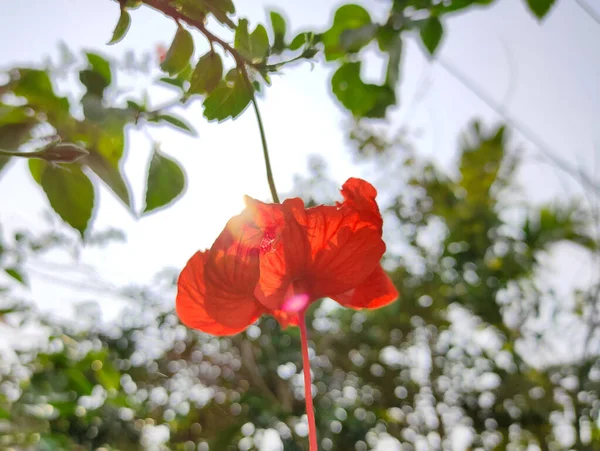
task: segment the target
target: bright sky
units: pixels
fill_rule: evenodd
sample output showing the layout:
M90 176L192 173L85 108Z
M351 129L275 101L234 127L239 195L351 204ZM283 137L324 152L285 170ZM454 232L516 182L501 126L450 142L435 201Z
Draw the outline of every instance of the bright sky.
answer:
M470 12L445 22L447 32L438 55L460 70L505 107L511 116L526 124L570 162L597 179L600 173L599 135L600 93L596 86L600 77L600 26L571 0L561 0L541 25L527 11L523 0L504 0L493 7ZM241 210L243 194L269 199L255 119L250 111L234 122L210 124L203 120L199 101L182 114L200 132L196 139L165 128L149 130L150 135L163 143L163 150L181 162L188 173L188 189L183 198L172 207L136 222L105 188L100 189L100 206L93 226L99 230L109 226L126 230L128 243L84 251L81 261L94 265L103 277L115 283L149 282L152 275L167 265L181 268L197 248L209 247L229 217ZM32 0L25 2L3 2L0 18L0 68L41 63L49 54L56 59L61 39L75 51L87 49L121 57L126 50L153 51L157 43L170 43L175 25L156 11L144 7L132 12L132 27L126 38L116 46L106 46L118 17L118 4L105 0ZM293 174L305 171L307 156L318 152L330 163L332 176L341 184L346 178L360 173L351 162L343 122L346 116L328 91L332 67L305 64L287 69L285 75L276 77L261 104L279 192L291 190ZM491 123L499 118L487 106L438 64L430 63L415 40L409 40L402 65L401 107L393 113L392 122L423 131L416 143L421 153L451 167L459 131L474 117L482 117ZM43 193L31 178L24 162L17 162L0 178L0 222L8 232L20 227L39 228L41 209L47 204ZM251 23L266 22L266 9L275 3L287 15L292 36L306 27L325 27L331 22L335 8L344 2L316 0L266 2L259 0L237 1L239 15L249 17ZM576 191L578 187L554 167L533 162L523 169L520 179L532 200L542 201ZM94 295L60 288L36 277L27 297L35 300L42 309L57 314L70 314L72 302L98 297ZM128 133L128 155L123 167L134 188L136 205L140 206L150 147L146 134L134 131ZM591 268L583 266L579 253L567 252L556 270L568 284L589 280ZM357 1L382 20L388 1ZM373 58L364 76L376 79L381 76L380 63ZM407 114L409 104L424 84L424 95ZM108 317L117 312L116 304L103 300ZM198 37L199 53L207 45Z

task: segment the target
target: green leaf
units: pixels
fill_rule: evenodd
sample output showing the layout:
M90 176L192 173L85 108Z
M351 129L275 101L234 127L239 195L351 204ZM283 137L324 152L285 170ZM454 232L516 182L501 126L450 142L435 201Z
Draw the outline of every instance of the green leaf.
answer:
M92 70L82 70L80 73L80 80L87 90L87 93L91 94L101 99L103 97L104 91L108 86L105 78L100 74Z
M31 114L29 114L26 108L19 106L5 105L0 103L0 126L11 124L17 124L25 122L31 118ZM0 137L1 140L1 134Z
M166 55L165 59L161 64L161 69L173 76L181 72L189 65L189 61L194 51L194 45L192 35L183 27L179 26L176 33L173 41Z
M274 52L281 52L285 48L286 22L283 16L275 11L271 11L269 15L274 38L272 48Z
M183 90L184 88L185 80L178 78L173 78L163 77L159 79L159 81L170 85Z
M185 187L185 176L183 171L179 164L174 160L168 158L162 154L156 149L153 154L148 173L144 213L148 213L157 209L165 206L174 201L177 197L181 195Z
M430 16L423 24L420 33L421 39L424 45L431 56L433 56L435 52L438 47L443 35L443 27L439 19L434 16Z
M74 368L70 368L65 370L65 374L70 380L70 386L77 389L78 394L88 396L92 393L93 387L92 383L85 376L82 372Z
M32 159L29 162L29 166L30 172L35 181L41 186L42 180L42 175L48 164L40 160Z
M222 60L219 54L210 50L209 52L200 58L191 76L188 94L209 94L217 87L223 76L223 65Z
M23 285L28 285L24 276L18 269L14 268L5 268L4 270L6 274L14 279Z
M90 68L80 72L80 80L87 90L87 94L92 94L100 99L102 98L105 90L112 82L112 76L109 62L100 55L92 53L86 53Z
M297 50L304 45L310 44L313 34L309 32L302 32L297 35L292 41L289 46L290 50Z
M249 104L252 98L249 89L248 84L243 75L234 68L229 71L224 80L220 82L218 87L206 98L203 104L204 108L204 115L207 120L216 120L220 122L230 118L234 119L242 113Z
M332 27L322 35L322 40L327 61L331 61L342 57L348 52L353 53L357 52L374 37L377 27L372 23L370 15L363 7L357 5L349 4L341 7L336 11Z
M19 69L19 79L16 84L13 91L15 95L23 97L27 100L29 105L36 110L44 112L48 116L51 121L58 121L69 116L69 101L64 97L58 97L54 92L50 78L46 71L31 69Z
M120 170L120 163L124 150L124 143L123 124L119 122L103 124L98 131L97 135L93 136L85 146L90 153L87 157L82 158L81 162L87 165L113 192L128 208L131 208L130 191L129 187Z
M190 133L191 135L195 136L196 134L195 130L183 120L172 115L160 114L148 120L152 122L157 122L164 121L169 123L173 125L178 128Z
M102 351L101 352L88 354L88 359L92 359L100 361L103 364L97 369L93 369L95 377L106 390L118 390L120 386L120 380L121 374L114 366L112 362L107 358L108 354Z
M479 203L484 206L490 195L490 188L497 182L501 164L505 156L505 128L501 127L487 132L483 131L478 122L472 122L468 131L462 135L462 153L460 159L459 168L461 177L460 186L468 193L471 204Z
M95 193L92 183L78 165L71 165L67 168L55 167L40 160L32 160L30 162L30 170L35 180L40 183L54 211L68 224L78 231L83 238L93 211Z
M10 411L0 408L0 420L6 420L11 418L11 414Z
M259 24L251 35L250 40L252 47L253 56L252 61L256 63L263 61L270 53L270 48L268 34L264 26Z
M5 125L0 125L0 149L11 151L15 151L24 143L30 139L32 130L37 124L36 118L24 118L23 122L17 123L9 123Z
M122 7L119 19L115 28L113 32L113 35L111 39L106 45L111 45L115 44L119 42L124 38L126 34L129 29L131 22L131 18L128 12Z
M248 31L248 23L247 19L240 19L235 33L234 46L237 51L246 59L254 63L258 63L262 61L268 56L270 49L268 35L266 30L263 25L258 25L250 35Z
M332 77L331 83L333 92L344 107L348 109L355 117L378 118L384 117L388 106L395 104L395 91L390 87L364 83L360 76L361 62L354 62L342 64Z
M526 0L528 6L531 12L540 20L544 18L550 10L555 3L556 0Z
M113 163L98 152L90 152L90 154L82 160L111 190L127 207L131 207L130 194L130 189L119 168L118 164Z
M232 29L235 29L235 24L227 16L235 13L235 8L232 0L178 0L177 3L178 8L181 8L181 12L186 16L199 21L203 21L210 12L218 21Z
M368 24L359 28L348 30L344 30L340 36L340 43L342 48L349 53L354 53L358 52L374 38L378 29L377 24Z
M104 79L108 87L112 82L112 76L111 72L110 63L106 59L99 55L94 53L86 53L87 58L92 70L97 73L101 75Z
M188 88L186 85L192 73L192 68L189 63L182 71L172 78L164 77L158 80L162 82L178 88L184 91Z
M144 112L146 112L146 110L145 106L138 103L132 100L127 100L126 104L127 102L128 107L134 114L138 115Z
M85 148L90 154L82 158L79 162L88 166L131 211L130 188L120 169L120 165L125 149L124 127L128 120L134 120L138 113L128 108L123 109L106 109L106 117L100 122L85 121L82 125L86 125L76 134L71 136L72 141Z
M20 146L31 138L31 132L37 123L37 119L27 113L26 108L9 106L0 104L0 149L7 151L17 151ZM0 156L0 173L10 160L10 157L4 156Z

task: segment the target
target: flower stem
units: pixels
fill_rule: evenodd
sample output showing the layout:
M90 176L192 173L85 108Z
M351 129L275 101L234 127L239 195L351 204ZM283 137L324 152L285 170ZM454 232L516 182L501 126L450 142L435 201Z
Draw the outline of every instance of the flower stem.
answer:
M260 134L265 165L267 178L271 195L274 203L280 203L276 188L272 170L264 127L254 91L254 87L251 81L247 70L243 67L243 78L245 79L248 91L251 97L251 102L256 116Z
M308 420L309 436L309 451L318 451L317 440L317 433L316 428L312 394L312 386L311 377L307 335L305 315L306 309L304 309L298 313L300 319L299 324L301 335L301 345L303 364L303 370L305 394L306 412Z
M265 164L267 177L270 191L274 202L276 203L280 203L275 185L274 179L271 166L266 137L262 120L261 116L255 96L252 90L252 102L257 120L259 128L261 138L263 153Z

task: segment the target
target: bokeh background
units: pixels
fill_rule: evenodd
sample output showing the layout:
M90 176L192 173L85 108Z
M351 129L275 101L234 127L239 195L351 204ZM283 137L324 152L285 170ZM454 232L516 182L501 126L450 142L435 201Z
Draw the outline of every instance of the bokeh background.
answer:
M600 8L591 1L555 1L541 20L534 13L536 1L480 2L442 19L445 34L432 58L415 30L405 32L396 99L383 119L356 118L332 93L331 79L338 66L322 55L281 68L258 96L280 196L300 196L308 203L332 203L339 199L338 188L350 176L364 177L378 187L388 251L384 262L401 293L400 302L375 312L349 311L326 299L310 310L313 381L320 446L323 450L496 449L594 449L600 445L599 402L599 236L600 154L599 150ZM9 112L25 103L50 119L27 130L12 151L38 149L54 131L48 99L35 102L39 79L24 98L7 87L16 68L34 68L47 72L56 93L70 100L69 114L79 120L92 120L79 72L87 66L86 51L110 61L112 81L103 96L104 107L125 108L127 99L175 115L195 132L164 122L126 120L121 168L130 186L133 208L129 209L91 172L96 202L84 239L55 212L26 158L12 158L0 164L0 446L12 449L101 449L307 450L298 330L281 330L272 318L264 318L239 336L218 339L184 328L173 313L177 273L196 250L209 247L228 219L243 208L243 194L270 200L256 119L249 109L233 121L207 122L200 95L181 105L179 89L161 82L158 46L169 47L177 26L173 20L146 6L131 10L131 28L121 43L107 47L119 15L119 4L110 0L2 2L0 21L0 149L16 132ZM269 23L268 11L274 9L286 17L288 42L302 30L327 31L343 2L237 1L235 18L246 17L252 26ZM142 216L148 168L156 147L185 171L186 188L168 205ZM362 61L362 80L382 84L388 59L373 42L348 59ZM385 23L398 1L360 1L374 22ZM208 42L195 31L195 59L209 50ZM230 42L231 31L210 19L207 26ZM110 133L108 125L98 123L99 135ZM431 8L437 2L422 2L415 10Z

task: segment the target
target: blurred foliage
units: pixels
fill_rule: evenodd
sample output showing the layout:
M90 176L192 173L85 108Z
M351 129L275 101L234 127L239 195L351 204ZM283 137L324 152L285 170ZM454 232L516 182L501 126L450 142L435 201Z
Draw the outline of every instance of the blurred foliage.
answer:
M155 147L148 163L143 211L134 209L124 166L127 128L164 124L194 135L194 129L169 109L201 100L205 119L218 122L237 118L270 82L270 76L297 62L322 58L334 67L331 92L353 119L385 118L391 106L397 105L404 41L418 35L426 52L434 59L444 39L444 22L450 15L488 6L494 0L391 0L385 22L377 23L367 9L355 4L339 5L327 30L307 30L291 38L284 15L272 10L267 26L236 19L232 0L121 0L110 45L126 39L134 8L150 6L177 21L177 30L160 61L160 71L147 64L123 64L94 52L85 52L83 63L64 48L61 65L8 70L0 92L0 177L11 158L28 158L32 178L44 190L53 211L85 238L82 244L53 221L50 232L36 237L29 231L0 235L0 333L14 344L0 361L0 447L24 449L145 449L158 442L165 450L255 450L270 431L276 431L286 451L307 450L298 330L283 330L269 317L235 337L218 339L185 329L172 312L176 273L167 271L147 286L114 287L87 273L83 287L101 297L111 294L127 303L117 320L105 325L94 305L81 305L76 322L52 320L22 300L43 256L58 249L76 256L83 246L103 245L122 236L114 230L99 232L89 226L101 182L136 216L167 207L185 191L185 173L178 163ZM520 161L508 148L507 130L501 126L487 131L477 121L468 127L460 144L458 165L452 177L418 156L405 141L388 138L359 121L351 134L356 156L375 165L382 180L389 250L386 263L402 296L401 302L371 313L343 310L327 299L311 309L309 323L320 448L324 450L368 450L389 436L400 440L404 449L453 449L462 436L475 449L563 449L599 449L599 284L571 293L570 303L539 281L544 258L560 241L597 253L598 244L590 233L592 220L576 198L537 207L518 200L514 177ZM337 195L322 160L312 160L310 177L297 180L295 193L311 204L328 202ZM380 84L363 82L361 57L368 51L381 53L388 61ZM150 107L148 91L157 84L175 88L176 98L165 107ZM555 0L528 0L522 2L540 21L550 12ZM123 91L115 82L128 74L149 85L134 94ZM194 33L203 34L211 44L205 54L194 57ZM215 18L231 36L224 40L208 30L207 16ZM507 220L506 211L515 211L517 219ZM557 335L565 349L555 349Z
M162 122L189 133L194 132L183 120L168 112L168 108L151 109L134 99L119 99L120 89L113 83L117 71L126 72L115 60L111 62L99 54L86 51L84 64L79 66L75 57L65 48L61 66L43 69L17 68L9 71L9 81L0 88L3 94L0 98L0 150L12 152L13 158L28 157L31 176L43 189L53 210L68 224L84 235L88 228L97 197L94 183L102 183L135 215L139 214L132 205L131 190L122 168L125 153L125 133L128 126ZM167 205L184 191L183 171L176 162L171 163L178 168L162 170L161 175L149 172L147 191L154 193L156 206ZM59 96L51 80L60 76L77 76L83 92L80 96L70 93L66 96ZM0 156L0 170L6 170L7 157ZM138 67L137 71L147 73L145 69ZM154 163L148 169L159 169ZM161 162L173 161L162 157ZM40 150L28 152L31 148ZM161 164L162 169L169 164Z
M309 323L320 447L324 450L368 450L390 435L401 441L405 449L455 449L456 435L466 436L474 449L524 449L531 444L543 449L596 449L600 444L598 424L600 378L597 291L572 293L580 302L570 305L539 286L540 254L550 252L554 244L565 241L595 252L598 244L586 233L589 222L574 202L567 207L533 206L516 202L513 177L520 161L507 152L507 130L501 126L488 131L476 121L465 132L461 143L456 176L451 177L417 156L409 147L392 142L379 146L379 157L370 157L389 186L383 194L387 227L402 236L388 237L388 264L402 297L400 302L376 311L350 311L327 299L311 309ZM118 320L103 325L92 307L78 313L76 323L57 324L31 313L5 311L6 327L16 333L27 325L42 324L49 335L47 346L19 349L17 359L3 364L0 389L1 446L43 449L145 449L158 442L165 449L256 450L269 429L277 431L286 450L307 450L298 329L281 330L275 320L268 317L238 336L219 339L184 328L171 310L176 273L167 271L146 287L125 287L116 291L128 302ZM47 249L29 236L3 237L1 265L14 282L6 284L6 299L26 276L25 263ZM330 185L324 165L315 159L309 179L298 179L296 193L312 204L327 201ZM568 343L571 335L557 319L572 318L574 328L596 327L585 345L573 343L571 356L555 352L547 338L560 333ZM352 133L357 155L364 153L368 142L387 142L367 128ZM521 219L507 222L500 213L518 205ZM57 237L51 246L78 246ZM547 309L557 309L558 315L547 318ZM527 342L530 351L520 351Z

